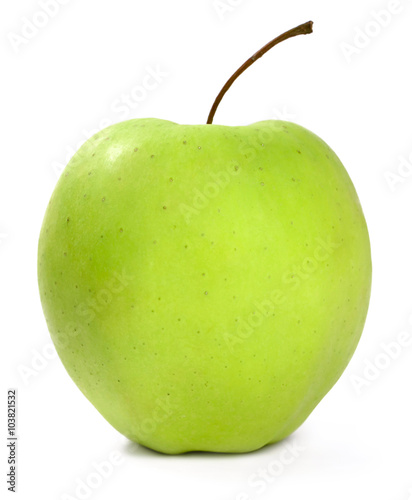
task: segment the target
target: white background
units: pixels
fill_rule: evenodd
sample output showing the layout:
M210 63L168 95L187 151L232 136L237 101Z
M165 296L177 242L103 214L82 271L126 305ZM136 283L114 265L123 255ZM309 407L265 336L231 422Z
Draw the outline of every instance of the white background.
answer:
M1 90L0 95L1 134L0 229L1 286L1 411L2 459L1 495L8 494L5 473L7 388L18 388L18 497L22 499L113 498L240 500L251 499L375 499L407 500L412 498L412 346L402 346L391 360L384 350L402 331L412 335L412 140L411 4L406 0L312 0L223 0L219 3L212 0L65 0L54 4L55 16L45 17L38 0L2 1L0 15ZM224 82L249 56L275 36L311 18L314 22L314 34L290 40L275 48L245 73L227 94L216 115L215 124L239 125L277 117L297 122L321 136L342 159L358 191L370 231L373 256L373 290L368 318L358 349L343 376L300 429L284 442L247 455L190 454L181 456L164 456L133 444L116 432L81 394L55 356L40 305L36 277L37 241L45 208L64 164L91 132L109 123L136 117L157 117L183 123L205 123L211 104ZM137 94L150 68L164 73L156 89L148 91L143 99L119 108L121 99ZM107 477L96 476L94 464L112 459L115 451L119 460ZM19 39L27 20L45 25L30 34L31 38ZM285 446L295 446L295 457L285 463ZM259 488L249 483L256 476L264 477ZM83 481L93 486L89 491L78 490Z

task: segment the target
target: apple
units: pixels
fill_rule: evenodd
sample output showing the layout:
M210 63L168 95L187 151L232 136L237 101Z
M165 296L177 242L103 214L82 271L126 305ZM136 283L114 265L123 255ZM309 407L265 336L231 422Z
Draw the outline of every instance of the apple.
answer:
M38 279L42 305L52 339L65 368L86 397L121 434L149 448L172 455L197 450L219 452L248 452L281 440L298 428L340 377L355 350L365 322L371 287L371 261L368 231L356 191L342 163L326 143L307 129L289 122L270 120L243 126L213 125L213 112L206 125L182 125L159 119L134 119L108 127L87 141L70 161L56 185L44 218L38 247Z

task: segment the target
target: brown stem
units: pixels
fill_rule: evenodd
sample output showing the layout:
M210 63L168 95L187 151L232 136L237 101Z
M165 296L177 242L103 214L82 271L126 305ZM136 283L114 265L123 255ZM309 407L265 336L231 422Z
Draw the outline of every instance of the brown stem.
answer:
M223 87L215 100L211 109L207 120L207 124L212 124L216 110L222 99L225 94L237 78L258 59L261 57L273 47L281 42L298 35L308 34L312 33L313 22L311 20L288 31L277 37L263 47L251 57L232 75Z

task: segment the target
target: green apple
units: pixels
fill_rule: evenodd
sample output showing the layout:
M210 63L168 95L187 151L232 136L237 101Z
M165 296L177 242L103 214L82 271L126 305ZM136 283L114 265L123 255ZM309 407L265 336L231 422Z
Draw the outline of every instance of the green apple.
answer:
M135 119L111 126L88 140L70 161L59 180L46 211L39 242L38 271L40 295L48 327L61 360L75 383L104 417L123 435L152 449L171 454L197 450L220 452L248 452L283 439L299 427L342 374L358 343L366 317L371 287L371 259L367 227L354 186L338 157L318 136L293 123L268 120L247 126L183 125L157 119Z

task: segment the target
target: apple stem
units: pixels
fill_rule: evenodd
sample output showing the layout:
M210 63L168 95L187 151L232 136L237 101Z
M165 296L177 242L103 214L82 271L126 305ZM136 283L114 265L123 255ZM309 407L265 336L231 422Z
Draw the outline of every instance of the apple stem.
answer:
M261 57L273 47L281 42L298 35L310 34L312 31L313 22L311 20L288 31L277 37L268 43L258 51L243 64L229 79L225 84L216 98L211 109L207 120L207 124L212 124L215 113L223 97L228 90L237 78L258 59Z

